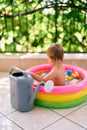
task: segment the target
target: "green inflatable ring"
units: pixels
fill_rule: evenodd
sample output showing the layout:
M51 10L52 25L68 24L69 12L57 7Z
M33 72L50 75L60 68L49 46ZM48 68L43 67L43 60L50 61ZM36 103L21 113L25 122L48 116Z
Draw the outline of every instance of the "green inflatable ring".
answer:
M50 108L57 108L61 109L65 108L69 108L77 106L81 104L87 100L87 95L85 95L85 96L77 100L70 102L61 102L63 103L59 102L49 102L36 99L35 100L34 104L40 106Z

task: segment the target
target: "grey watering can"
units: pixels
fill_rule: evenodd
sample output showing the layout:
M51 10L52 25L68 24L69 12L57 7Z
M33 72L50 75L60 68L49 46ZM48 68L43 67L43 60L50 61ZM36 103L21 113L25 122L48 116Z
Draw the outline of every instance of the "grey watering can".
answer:
M32 109L34 105L34 101L39 90L41 86L44 86L44 88L46 92L50 92L53 88L54 85L52 81L49 81L45 83L43 82L39 82L36 88L34 88L33 84L33 80L32 76L28 74L24 71L16 67L12 67L9 73L10 83L10 99L12 107L19 111L24 112L26 112L32 110Z

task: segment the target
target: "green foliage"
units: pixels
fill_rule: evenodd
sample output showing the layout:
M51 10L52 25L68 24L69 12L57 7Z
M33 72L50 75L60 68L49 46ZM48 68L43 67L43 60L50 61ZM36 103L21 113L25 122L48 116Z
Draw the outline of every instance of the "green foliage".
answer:
M64 1L60 0L18 0L20 1L14 0L5 0L4 2L1 0L0 3L0 52L45 52L48 46L54 42L62 44L64 48L65 52L87 52L87 4L86 0L68 0Z

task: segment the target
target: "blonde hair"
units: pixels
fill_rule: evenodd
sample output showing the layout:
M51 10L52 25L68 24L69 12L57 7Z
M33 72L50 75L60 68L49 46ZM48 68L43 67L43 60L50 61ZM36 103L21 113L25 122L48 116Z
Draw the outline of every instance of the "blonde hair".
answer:
M64 52L63 47L59 44L54 43L54 44L51 45L47 50L47 52L46 52L49 57L55 60L57 59L62 61L63 60Z

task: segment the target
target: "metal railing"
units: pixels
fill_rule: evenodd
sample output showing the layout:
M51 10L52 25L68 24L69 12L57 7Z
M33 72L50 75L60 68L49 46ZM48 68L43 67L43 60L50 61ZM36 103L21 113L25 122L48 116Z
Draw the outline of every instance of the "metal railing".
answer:
M1 0L0 3L0 52L45 52L48 46L53 43L59 43L63 45L65 52L87 52L87 1L85 0L18 0L20 1L14 0Z

